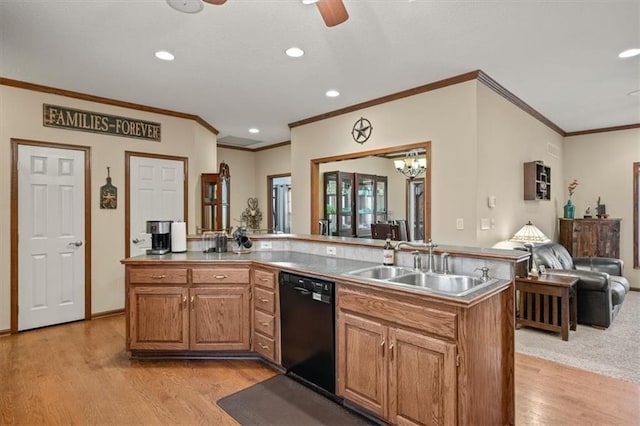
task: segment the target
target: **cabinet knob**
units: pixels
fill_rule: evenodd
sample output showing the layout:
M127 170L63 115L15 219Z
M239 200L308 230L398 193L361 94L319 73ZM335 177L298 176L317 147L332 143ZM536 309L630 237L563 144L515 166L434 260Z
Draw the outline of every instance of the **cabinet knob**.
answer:
M268 303L269 301L268 299L260 298L259 297L259 301L262 303Z
M265 345L261 344L263 343L258 343L259 347L263 349L264 350L268 350L269 348L269 346Z
M158 280L166 278L166 275L164 274L160 275L152 275L151 278L154 279Z
M215 275L214 278L219 279L224 279L228 277L225 275Z
M260 326L261 325L265 327L266 327L270 324L267 322L260 322Z

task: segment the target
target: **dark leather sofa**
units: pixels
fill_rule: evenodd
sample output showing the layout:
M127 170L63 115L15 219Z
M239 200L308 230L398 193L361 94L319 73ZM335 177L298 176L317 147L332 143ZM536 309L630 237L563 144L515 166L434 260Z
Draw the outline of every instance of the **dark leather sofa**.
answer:
M608 328L617 314L625 297L629 290L629 281L623 277L623 263L622 259L595 257L572 257L563 245L556 243L533 245L532 252L535 265L544 265L548 273L573 276L579 278L577 286L578 323L597 327Z

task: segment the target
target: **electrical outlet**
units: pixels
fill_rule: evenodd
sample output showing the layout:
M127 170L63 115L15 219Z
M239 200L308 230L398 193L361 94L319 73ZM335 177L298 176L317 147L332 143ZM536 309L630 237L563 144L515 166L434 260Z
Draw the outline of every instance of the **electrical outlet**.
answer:
M326 253L329 255L336 255L336 247L334 246L327 246L326 249Z
M272 249L272 242L270 241L261 241L260 244L260 249Z
M456 229L459 230L464 230L464 222L463 218L457 218L456 221Z

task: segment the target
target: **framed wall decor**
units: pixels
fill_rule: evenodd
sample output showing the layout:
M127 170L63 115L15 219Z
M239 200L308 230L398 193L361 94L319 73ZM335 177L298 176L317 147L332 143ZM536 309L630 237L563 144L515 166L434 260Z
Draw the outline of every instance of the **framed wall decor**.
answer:
M111 182L110 171L110 167L107 167L107 173L106 184L100 188L100 209L117 209L117 189Z

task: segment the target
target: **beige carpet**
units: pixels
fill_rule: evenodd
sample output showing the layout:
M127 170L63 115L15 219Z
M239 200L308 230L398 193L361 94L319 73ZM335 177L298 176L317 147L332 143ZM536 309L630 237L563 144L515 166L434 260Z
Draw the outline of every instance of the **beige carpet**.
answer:
M610 327L605 330L601 330L578 324L576 331L570 331L569 341L563 341L559 333L552 333L536 329L523 327L515 332L516 339L515 350L519 352L598 373L622 379L640 384L640 291L631 291L627 295L617 316Z

